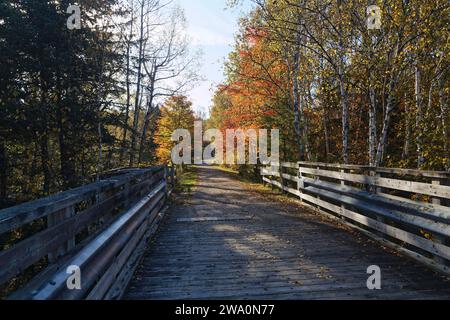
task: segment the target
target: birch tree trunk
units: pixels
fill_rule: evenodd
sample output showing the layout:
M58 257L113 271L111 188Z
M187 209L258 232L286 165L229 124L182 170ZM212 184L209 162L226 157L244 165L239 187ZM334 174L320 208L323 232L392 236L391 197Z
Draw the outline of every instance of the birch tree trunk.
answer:
M301 34L301 17L298 12L298 21L296 41L295 48L294 56L293 79L293 101L294 123L294 127L297 138L299 149L299 155L300 161L305 161L305 150L304 145L302 139L302 133L300 115L300 91L299 84L300 62L300 58Z
M411 120L410 111L410 107L408 99L406 92L404 97L405 111L405 139L402 157L402 159L407 162L410 156L411 141L412 131Z
M378 145L377 150L375 165L377 167L381 165L383 161L386 150L387 140L391 122L391 114L395 106L394 103L394 91L400 75L396 72L399 72L395 66L397 57L399 52L401 35L400 34L392 54L391 61L392 66L390 72L389 88L388 90L386 106L384 114L383 127Z
M143 126L141 134L139 151L138 162L140 164L142 160L147 133L153 109L154 91L156 73L157 69L154 65L152 72L150 81L151 81L150 89L149 90L148 95L149 99L147 105L147 109Z
M444 141L444 157L450 160L449 146L450 142L447 125L448 123L447 118L449 109L445 92L446 80L447 80L446 76L447 72L442 72L439 81L439 95L440 115L442 128L442 132ZM450 162L445 170L450 171Z
M133 33L134 13L133 8L134 8L132 0L130 5L132 9L131 14L131 18L130 31L129 36L127 40L126 63L126 103L126 107L124 123L124 129L123 133L121 149L119 159L120 164L122 164L124 156L127 143L128 126L131 101L131 86L130 77L131 69L130 71L131 54Z
M370 99L369 106L369 158L370 166L375 166L376 162L376 149L377 131L376 108L376 95L375 90L372 86L369 90ZM372 78L372 72L370 72ZM373 86L373 82L372 83Z
M349 113L348 96L347 91L345 85L345 55L342 24L341 3L342 2L338 1L339 11L339 15L340 19L338 29L338 50L339 54L338 73L339 88L342 111L342 159L345 165L349 163Z
M423 144L423 117L424 113L423 108L423 98L421 90L421 71L419 65L419 61L417 58L415 68L415 98L417 114L416 115L416 125L417 137L416 141L417 149L417 157L418 155L417 163L418 169L422 168L424 163Z
M140 108L141 89L143 54L144 32L144 11L145 1L143 0L141 1L140 22L139 49L138 56L137 81L136 95L135 100L134 113L133 128L131 145L129 166L132 167L134 166L135 158L135 153L136 143L138 128Z
M375 166L376 162L376 153L377 131L377 110L376 101L375 80L373 60L374 56L374 42L372 37L369 37L370 45L369 43L369 107L369 162L370 166ZM373 66L370 66L371 62Z
M325 109L323 112L323 122L324 132L325 144L326 158L326 162L329 163L330 161L330 144L329 137L328 120L327 115Z

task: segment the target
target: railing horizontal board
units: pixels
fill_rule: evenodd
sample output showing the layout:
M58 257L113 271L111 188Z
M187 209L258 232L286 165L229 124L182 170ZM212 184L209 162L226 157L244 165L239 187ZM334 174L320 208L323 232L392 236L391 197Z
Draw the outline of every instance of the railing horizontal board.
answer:
M0 210L0 234L4 233L36 220L47 216L58 211L86 200L106 191L121 187L130 181L144 174L153 173L158 170L152 169L144 172L131 174L103 181L57 194L49 197L26 203L6 209Z
M0 253L0 265L5 266L0 269L0 284L6 281L11 277L21 272L34 263L35 263L52 251L57 249L61 244L70 239L84 229L90 224L96 221L106 215L118 205L124 201L138 190L143 188L143 185L156 182L161 178L155 175L148 181L141 182L128 191L125 190L100 203L89 208L72 217L65 220L57 225L46 229L20 242L11 248Z
M405 175L419 177L435 178L446 179L450 179L450 172L444 171L436 171L416 170L412 169L390 168L386 168L369 166L357 165L331 164L325 163L298 162L301 167L316 167L329 168L360 171L372 171L377 173L381 173L401 175Z
M299 164L298 163L284 162L280 164L282 165L280 166L287 168L297 169L299 168Z
M149 241L154 235L157 231L162 220L165 214L165 210L168 208L163 209L164 204L162 203L156 207L155 210L158 214L149 228L142 238L139 244L136 246L131 255L116 278L114 282L108 291L102 299L107 300L120 300L124 294L128 284L140 262L140 259L145 252Z
M337 192L344 195L349 195L374 202L384 206L390 206L398 210L407 212L407 213L420 216L447 224L450 224L450 208L439 206L422 202L412 201L408 201L404 198L399 198L394 200L384 195L371 193L355 188L308 178L303 178L305 184L318 187L330 191Z
M105 271L93 290L92 289L86 299L89 300L101 300L108 290L112 284L115 278L131 254L133 249L134 249L149 226L144 222L133 235L132 239L128 242L118 256L114 260L110 267Z
M295 179L292 173L288 174L283 171L293 166L281 164L281 167L270 166L261 170L263 181L294 195L299 197L304 203L329 215L330 211L345 220L340 220L388 246L394 248L440 272L450 274L449 264L450 260L450 208L448 204L450 197L450 172L441 172L401 169L379 168L367 166L298 162L298 175ZM297 182L297 190L290 187L289 181ZM428 252L434 259L428 258L424 252ZM387 238L380 238L379 234L384 234ZM411 246L405 248L404 244Z
M450 248L444 245L436 243L416 235L380 222L342 207L330 203L307 194L302 193L301 196L302 200L308 201L340 215L383 233L387 235L405 242L416 247L440 256L447 259L450 259Z
M145 220L133 235L126 245L117 256L106 271L99 280L86 298L86 300L102 300L111 288L122 271L125 267L134 251L141 241L145 241L144 237L156 219L164 203L160 202L152 210Z
M281 176L279 172L275 172L270 170L264 169L262 169L262 175L271 176L279 177Z
M9 296L13 299L83 299L88 297L106 298L120 273L121 283L114 287L115 292L125 285L129 274L124 270L124 266L129 264L128 258L137 259L137 253L132 250L138 246L142 255L145 236L149 236L154 227L153 223L174 185L176 178L176 168L172 167L170 173L165 166L146 169L122 169L107 173L109 179L0 211L0 234L14 230L38 219L47 219L47 227L30 235L26 234L18 242L0 252L0 285L16 277L22 279L24 271L40 262L44 262L43 269L20 289ZM70 265L76 265L83 269L83 290L67 290L65 283L68 277L66 267ZM58 216L59 212L69 211L73 214Z
M289 180L293 182L298 182L299 180L299 178L288 174L283 174L280 176L284 179Z
M65 299L80 299L91 289L93 284L104 272L110 261L127 242L134 232L145 219L146 214L145 210L148 210L149 204L154 207L161 199L161 193L165 188L165 183L162 183L130 210L119 218L119 219L86 246L72 259L65 266L75 265L80 267L80 269L85 270L84 280L83 281L84 285L82 290L67 290L66 283L67 277L66 268L62 268L42 289L36 292L32 298L36 300ZM95 260L95 268L88 268L96 256L100 258ZM102 253L100 257L98 253ZM121 237L121 239L116 238Z
M307 174L325 177L357 183L404 191L413 193L417 193L437 197L450 198L450 186L434 185L425 183L410 181L377 177L373 177L364 175L345 173L327 170L322 170L302 167L300 170L302 174Z
M421 217L412 216L398 211L388 209L370 204L366 201L347 196L341 195L337 193L324 190L312 187L308 187L304 190L319 196L335 200L348 205L353 206L359 209L374 213L393 220L411 225L416 227L425 229L445 236L450 234L450 225L425 219Z

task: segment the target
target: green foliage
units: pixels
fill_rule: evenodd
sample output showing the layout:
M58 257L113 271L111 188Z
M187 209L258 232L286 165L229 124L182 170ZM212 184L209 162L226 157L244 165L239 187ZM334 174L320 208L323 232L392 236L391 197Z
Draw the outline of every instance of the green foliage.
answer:
M242 19L234 50L225 64L227 77L225 83L218 87L211 110L210 125L225 130L229 128L279 128L281 133L281 155L283 160L290 161L306 160L325 162L350 162L356 164L374 164L383 166L446 170L450 169L449 148L448 76L449 66L447 17L449 10L448 1L410 1L390 0L379 4L383 13L381 30L368 30L366 23L367 1L273 1L253 0L257 5L252 12Z

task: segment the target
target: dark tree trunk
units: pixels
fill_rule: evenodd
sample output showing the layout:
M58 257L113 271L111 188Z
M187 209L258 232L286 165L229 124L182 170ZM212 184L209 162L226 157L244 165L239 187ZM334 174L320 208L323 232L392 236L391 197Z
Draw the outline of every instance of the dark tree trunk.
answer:
M141 94L142 67L143 61L143 55L144 33L144 9L145 1L142 1L141 5L140 20L140 28L139 47L138 60L137 81L137 85L135 101L134 116L132 137L130 155L130 159L129 166L133 168L135 161L135 152L137 139L137 135L139 119L140 108Z
M153 85L149 96L149 100L147 104L147 110L142 130L140 141L138 163L141 164L142 159L144 151L144 149L146 141L146 137L151 118L152 115L154 111L152 106L153 102Z
M127 96L126 109L124 123L124 129L121 148L119 161L121 166L123 161L124 157L125 150L127 145L127 141L128 125L130 113L131 98L131 94L130 65L131 58L132 36L132 30L134 17L132 14L131 20L130 33L127 46L127 55L126 60L127 58L126 69L126 92Z
M41 143L40 147L42 170L44 178L43 191L43 195L47 197L50 193L51 181L50 160L48 146L48 137L46 134L41 137Z
M75 167L75 159L72 154L70 148L67 143L63 128L60 123L59 141L60 149L60 154L61 176L62 174L64 188L67 189L73 188L77 186L76 172Z
M69 130L64 124L63 118L64 116L62 112L63 107L60 102L61 100L59 97L57 107L57 119L59 132L58 135L59 141L60 159L61 175L63 179L63 183L64 189L69 189L77 186L76 172L75 167L75 158L69 144L69 140L67 134Z
M7 195L7 176L8 178L7 172L8 166L6 149L6 145L4 140L0 140L0 199L6 199Z

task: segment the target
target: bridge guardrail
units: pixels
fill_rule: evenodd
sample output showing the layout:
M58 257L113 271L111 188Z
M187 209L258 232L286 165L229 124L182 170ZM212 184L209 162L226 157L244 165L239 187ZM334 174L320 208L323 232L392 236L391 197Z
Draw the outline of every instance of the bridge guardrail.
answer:
M442 273L450 275L450 172L445 172L381 168L365 166L299 162L297 163L280 163L261 169L264 182L298 197L306 205L361 231L367 235L417 260Z
M9 298L14 299L119 299L145 247L146 242L154 232L161 218L160 213L166 198L173 188L175 181L175 167L160 166L146 169L137 169L115 172L105 180L0 211L0 238L11 239L18 233L18 238L8 243L0 243L0 285L10 284L16 290ZM81 271L82 290L68 290L66 281L70 275L66 272L68 266L78 266ZM19 286L13 282L24 282Z

